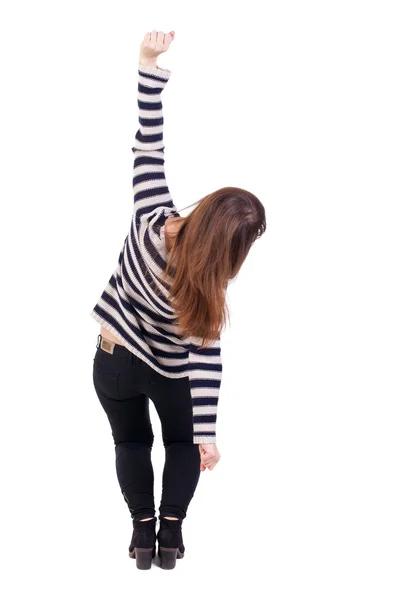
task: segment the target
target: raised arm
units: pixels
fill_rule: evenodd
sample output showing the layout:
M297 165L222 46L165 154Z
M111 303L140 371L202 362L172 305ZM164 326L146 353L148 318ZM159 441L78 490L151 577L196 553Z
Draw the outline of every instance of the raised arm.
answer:
M136 215L139 219L143 214L151 212L156 206L163 206L175 208L165 178L163 132L163 111L161 94L171 74L170 70L158 67L156 63L157 56L167 50L173 38L174 31L165 35L161 32L148 32L141 45L138 69L138 109L139 127L135 136L135 143L133 148L134 156L133 189Z

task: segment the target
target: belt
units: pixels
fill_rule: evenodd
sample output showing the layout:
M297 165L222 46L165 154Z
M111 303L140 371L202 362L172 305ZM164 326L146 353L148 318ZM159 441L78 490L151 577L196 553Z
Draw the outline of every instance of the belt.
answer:
M98 336L96 347L99 348L99 347L103 350L111 354L113 354L115 346L117 345L121 346L121 345L106 339L100 333Z

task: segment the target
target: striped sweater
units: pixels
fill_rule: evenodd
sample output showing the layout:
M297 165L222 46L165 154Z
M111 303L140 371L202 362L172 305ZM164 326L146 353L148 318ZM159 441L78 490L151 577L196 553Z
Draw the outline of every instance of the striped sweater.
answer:
M170 70L138 64L138 98L139 128L135 135L133 179L134 203L130 228L120 252L117 265L97 303L89 314L121 341L125 347L162 375L172 378L189 377L193 411L193 443L214 443L216 439L216 427L217 405L222 372L220 337L209 348L199 349L202 340L198 338L181 338L176 317L168 299L169 284L161 278L162 272L167 263L168 255L165 244L164 225L168 216L180 216L172 198L165 179L163 133L163 115L161 94L171 74Z

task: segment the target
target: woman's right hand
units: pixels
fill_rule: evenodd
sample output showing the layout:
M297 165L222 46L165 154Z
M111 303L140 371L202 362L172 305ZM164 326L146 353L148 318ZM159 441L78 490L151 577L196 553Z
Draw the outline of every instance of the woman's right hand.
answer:
M203 471L207 468L211 470L215 467L219 460L220 460L221 456L219 452L215 443L208 444L200 444L199 448L201 460L200 470Z
M146 33L143 41L140 47L140 55L139 62L143 64L148 64L155 65L157 57L162 53L167 51L175 35L174 30L164 35L164 32L155 30Z

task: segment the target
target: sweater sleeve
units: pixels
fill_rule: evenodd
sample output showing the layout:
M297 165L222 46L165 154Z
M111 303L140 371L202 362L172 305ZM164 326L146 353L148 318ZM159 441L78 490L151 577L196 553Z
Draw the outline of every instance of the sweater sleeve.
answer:
M163 136L163 109L161 95L171 75L171 70L145 65L138 63L138 110L139 128L135 135L135 143L132 149L134 156L133 181L134 205L134 211L137 219L141 218L143 214L149 213L158 207L167 207L176 211L165 177L165 168Z
M216 431L217 409L219 393L221 383L222 369L220 338L213 343L211 347L199 349L199 346L193 343L189 344L189 377L193 411L193 440L195 444L212 443L216 443Z

